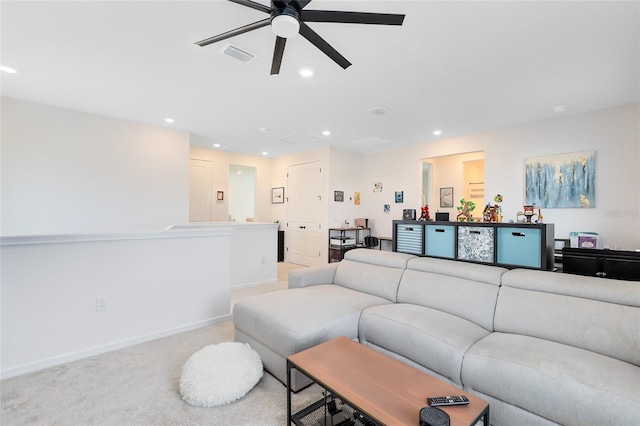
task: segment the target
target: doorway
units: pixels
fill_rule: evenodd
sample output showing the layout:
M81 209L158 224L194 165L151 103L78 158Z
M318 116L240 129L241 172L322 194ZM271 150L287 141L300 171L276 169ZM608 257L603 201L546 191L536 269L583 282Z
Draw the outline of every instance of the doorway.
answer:
M287 262L308 266L322 265L322 245L326 243L325 230L322 229L322 216L324 201L322 196L321 173L321 161L316 161L288 167L287 177L288 181L287 210L288 219L287 228Z

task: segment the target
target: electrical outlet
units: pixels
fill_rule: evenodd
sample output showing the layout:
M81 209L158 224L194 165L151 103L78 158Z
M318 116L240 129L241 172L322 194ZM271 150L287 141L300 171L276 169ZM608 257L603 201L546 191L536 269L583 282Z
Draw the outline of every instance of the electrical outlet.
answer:
M107 308L107 298L105 297L101 297L103 298L96 298L96 312L98 312L105 311Z

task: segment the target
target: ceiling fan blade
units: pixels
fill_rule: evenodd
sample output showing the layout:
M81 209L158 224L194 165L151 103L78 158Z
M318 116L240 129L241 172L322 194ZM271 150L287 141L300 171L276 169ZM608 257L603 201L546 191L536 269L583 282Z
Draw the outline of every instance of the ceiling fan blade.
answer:
M272 10L268 7L256 2L249 0L229 0L229 1L248 7L264 12L270 14Z
M298 6L299 4L300 9L302 9L306 6L312 1L310 0L297 0Z
M285 46L286 42L286 38L278 37L277 36L276 40L273 57L271 71L270 75L279 74L279 72L283 56Z
M237 35L242 34L255 29L270 25L271 21L271 18L266 18L266 19L255 22L218 35L194 43L202 47Z
M302 11L301 15L301 19L306 22L319 22L342 23L369 24L392 25L402 25L405 15L397 14L374 13L358 12L336 11L312 10L307 11Z
M333 60L344 69L348 68L352 64L323 39L316 33L307 25L303 21L300 24L300 29L299 33L319 49Z

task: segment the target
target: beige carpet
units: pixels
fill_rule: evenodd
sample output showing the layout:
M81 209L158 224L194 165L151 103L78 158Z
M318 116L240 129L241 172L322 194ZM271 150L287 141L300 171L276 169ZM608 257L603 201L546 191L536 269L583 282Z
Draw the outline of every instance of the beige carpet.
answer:
M179 381L183 365L192 354L209 344L233 340L233 321L226 321L205 328L169 337L5 380L0 383L2 409L0 419L1 426L26 425L255 425L286 425L286 388L269 374L265 374L259 383L246 397L229 405L216 408L199 408L190 406L183 402L179 393ZM294 406L299 409L322 397L321 388L314 386L294 395ZM273 285L274 289L281 288L281 284Z

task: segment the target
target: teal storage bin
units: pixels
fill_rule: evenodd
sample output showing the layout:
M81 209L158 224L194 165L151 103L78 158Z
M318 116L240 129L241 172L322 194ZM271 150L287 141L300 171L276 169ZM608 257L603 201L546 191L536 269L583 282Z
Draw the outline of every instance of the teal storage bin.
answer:
M425 225L425 254L429 256L434 256L455 259L455 226L443 225Z
M497 262L502 264L541 268L541 249L542 245L541 238L541 230L538 228L530 228L524 227L520 228L506 227L497 229Z

